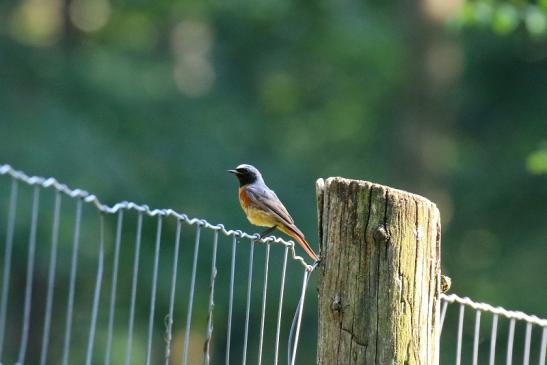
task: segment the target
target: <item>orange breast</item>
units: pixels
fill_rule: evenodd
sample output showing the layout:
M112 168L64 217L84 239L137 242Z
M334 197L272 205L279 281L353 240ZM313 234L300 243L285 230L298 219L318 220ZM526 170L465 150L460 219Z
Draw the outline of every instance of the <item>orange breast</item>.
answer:
M239 197L240 203L243 209L246 210L249 205L251 204L251 200L250 199L247 195L245 191L245 187L240 187L239 190Z
M270 227L278 224L279 223L275 217L275 216L257 207L251 200L246 193L245 188L241 187L239 190L239 198L241 206L244 211L247 218L252 224L259 226L265 226Z

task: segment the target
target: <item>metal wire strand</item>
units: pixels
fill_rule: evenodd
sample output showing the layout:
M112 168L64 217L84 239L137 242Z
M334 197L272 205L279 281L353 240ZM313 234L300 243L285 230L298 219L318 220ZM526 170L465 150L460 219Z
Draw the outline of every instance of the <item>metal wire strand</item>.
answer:
M93 351L96 327L97 318L98 314L101 290L102 284L102 280L104 268L104 215L100 212L100 238L98 264L94 294L93 299L91 321L89 333L88 338L88 342L86 358L85 365L91 365L93 355Z
M494 314L492 324L491 335L490 346L489 365L495 365L496 345L497 330L498 318L498 314Z
M527 323L526 327L525 338L525 345L523 359L523 365L529 365L530 350L531 340L532 329L532 325L531 323Z
M251 301L252 278L253 268L253 261L255 241L251 239L249 258L248 280L247 285L246 313L245 322L244 338L243 357L242 364L246 365L247 355L248 338L249 328L249 324Z
M478 363L478 359L479 339L480 329L481 311L478 310L476 311L475 320L474 338L473 343L473 365L477 365Z
M183 356L182 364L187 365L188 363L189 342L190 338L190 333L191 323L194 295L196 274L199 249L200 241L201 225L198 225L196 228L194 251L191 280L190 288L190 292L188 302L187 314L185 332Z
M166 341L165 358L165 365L169 365L171 350L172 335L173 317L176 283L177 272L178 266L178 262L180 243L180 238L182 229L181 225L181 221L177 219L175 240L174 255L173 266L172 271L171 286L169 306L169 311L168 315L166 319L166 336L165 343Z
M225 364L229 365L230 359L231 334L232 315L233 307L234 282L235 271L236 257L236 246L237 240L236 236L233 236L232 241L232 251L230 275L229 301L228 316L227 328L226 343L226 349Z
M520 311L508 310L502 307L498 306L493 306L489 304L485 303L476 302L467 297L461 297L455 294L445 295L447 294L441 294L441 299L449 303L457 303L464 304L476 310L479 310L503 316L509 319L521 320L543 327L547 327L547 319L543 319L538 317L534 315L529 315Z
M264 277L262 299L262 305L261 318L260 331L259 344L258 365L262 364L263 341L264 339L264 327L266 311L267 292L268 282L269 256L270 258L270 246L268 243L266 246L266 252L264 273Z
M540 348L540 360L539 365L545 365L546 358L547 354L547 327L544 327L542 331L541 343Z
M11 264L13 245L14 230L17 206L18 182L14 177L12 179L9 203L6 236L6 242L4 254L4 266L2 284L2 291L0 303L0 362L2 361L2 357L6 323L6 317L10 280L11 268Z
M29 247L27 261L27 266L26 279L23 322L20 346L17 364L24 364L28 341L30 322L30 318L32 298L32 290L34 267L36 244L36 235L38 220L38 212L40 196L40 191L38 186L34 186L31 222L29 241Z
M59 234L60 209L61 207L61 196L60 192L56 192L55 196L54 207L52 233L50 255L50 259L48 275L48 283L46 299L45 317L43 331L42 344L40 358L40 365L46 365L47 357L50 335L50 331L52 310L55 278L57 255L57 250Z
M309 275L310 271L306 270L305 269L302 287L301 296L299 302L297 311L296 324L296 331L294 341L293 349L291 350L289 345L289 353L292 351L292 357L290 360L290 365L295 365L296 359L297 350L299 341L299 337L303 312L305 297L306 290L308 283ZM289 344L291 344L291 336L289 338ZM292 334L293 329L291 325L291 334ZM294 326L294 320L293 323Z
M511 365L512 364L513 346L514 339L515 325L515 319L511 319L510 321L508 339L507 346L506 363L507 365Z
M150 365L152 348L155 309L157 290L157 282L159 259L160 247L161 243L162 223L162 216L158 216L157 225L157 232L155 245L154 262L153 270L152 287L151 292L149 320L148 327L148 339L146 355L146 365Z
M138 273L139 269L140 249L141 244L142 230L143 214L139 212L138 217L137 223L135 245L132 277L131 296L130 312L129 316L127 348L126 349L125 365L129 365L131 360L132 350L133 328L134 324L135 308L137 289Z
M63 349L63 356L62 365L68 365L69 363L70 343L73 317L74 297L78 260L78 255L80 236L80 232L82 209L82 200L78 198L76 206L76 213L75 222L73 243L71 263L68 300L67 307L67 312L65 324L65 333Z
M217 273L216 261L217 255L218 236L218 232L216 230L214 233L213 246L212 260L211 265L210 288L209 298L207 328L206 338L204 348L204 365L210 365L210 345L212 337L213 331L213 317L214 299L215 281Z
M462 338L463 332L463 328L464 312L465 308L463 304L460 304L459 316L458 325L457 344L456 361L456 365L460 365L461 363Z
M440 323L440 330L442 334L443 325L444 327L444 322L446 315L448 304L448 302L447 301L443 301L442 305Z
M113 328L115 313L118 271L121 240L123 221L123 210L119 210L118 214L116 232L115 249L114 254L113 265L113 269L111 283L110 304L109 311L106 348L105 351L105 356L104 365L110 365L110 360L112 344Z
M276 331L275 349L274 356L274 365L278 365L279 355L279 350L280 334L282 313L284 292L286 272L287 261L288 251L288 247L285 248L284 256L281 281L280 288L278 309Z

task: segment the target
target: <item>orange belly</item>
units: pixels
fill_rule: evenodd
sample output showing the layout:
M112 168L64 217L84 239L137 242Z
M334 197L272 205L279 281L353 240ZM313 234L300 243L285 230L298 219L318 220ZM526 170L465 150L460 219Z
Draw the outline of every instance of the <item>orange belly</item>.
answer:
M278 221L274 215L263 210L257 207L251 201L248 197L244 190L244 187L239 189L239 198L241 206L244 211L246 216L250 223L259 226L270 227L278 225Z

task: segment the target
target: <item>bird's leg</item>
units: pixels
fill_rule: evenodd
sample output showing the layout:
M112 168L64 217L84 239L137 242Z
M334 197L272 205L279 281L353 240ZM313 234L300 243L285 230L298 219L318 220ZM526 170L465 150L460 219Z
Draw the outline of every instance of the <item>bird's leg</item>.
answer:
M259 234L261 240L262 239L266 237L272 233L276 228L275 224L274 226L271 227L267 229L263 232Z

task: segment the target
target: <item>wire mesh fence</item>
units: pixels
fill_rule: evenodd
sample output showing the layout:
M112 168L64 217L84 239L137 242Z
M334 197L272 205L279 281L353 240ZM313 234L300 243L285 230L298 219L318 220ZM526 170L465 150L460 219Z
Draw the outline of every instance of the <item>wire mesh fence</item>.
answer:
M499 364L521 364L525 365L534 364L545 365L547 345L547 319L543 319L517 311L507 310L501 307L495 307L489 304L475 302L468 298L463 298L451 293L451 295L442 295L441 318L441 363L454 364L458 365L463 364L486 364L490 365Z
M257 236L231 230L169 210L152 210L145 206L124 201L111 207L102 204L96 197L82 190L72 190L53 179L30 177L5 165L0 165L0 252L2 262L0 304L0 364L182 364L250 364L285 363L286 357L295 364L302 310L309 272L314 269L295 253L294 243L270 237L260 241Z
M296 255L293 242L271 237L263 239L181 214L169 209L156 210L129 202L122 202L110 207L102 204L95 196L78 189L73 190L51 178L30 177L5 165L0 165L0 256L1 263L0 322L0 364L166 364L296 364L303 309L309 275L315 268ZM547 353L547 320L453 295L441 296L441 364L545 364Z

